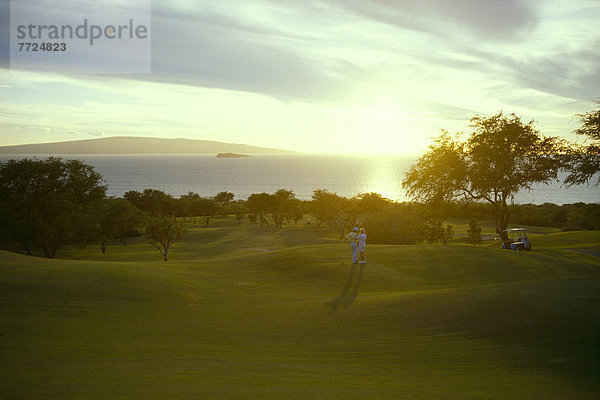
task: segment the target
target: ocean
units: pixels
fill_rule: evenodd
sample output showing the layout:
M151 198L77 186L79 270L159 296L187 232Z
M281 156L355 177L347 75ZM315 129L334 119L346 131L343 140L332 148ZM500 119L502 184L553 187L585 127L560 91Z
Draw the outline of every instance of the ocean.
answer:
M387 198L399 201L409 200L401 186L402 179L417 157L392 155L362 155L358 156L310 154L258 154L248 158L217 158L213 155L60 155L65 159L75 158L91 165L102 175L108 187L108 194L119 197L129 190L141 191L147 188L162 190L176 197L192 192L205 196L212 196L221 191L233 192L236 199L245 199L253 193L273 193L279 189L293 190L297 198L309 200L316 189L326 189L341 196L350 197L366 192L376 192ZM522 191L516 194L515 203L526 203L541 204L546 202L560 204L581 202L588 203L600 202L600 188L585 185L563 188L559 182L548 185L539 185L528 191ZM13 158L17 159L32 156L12 155L1 155L0 162ZM46 158L45 154L37 158Z

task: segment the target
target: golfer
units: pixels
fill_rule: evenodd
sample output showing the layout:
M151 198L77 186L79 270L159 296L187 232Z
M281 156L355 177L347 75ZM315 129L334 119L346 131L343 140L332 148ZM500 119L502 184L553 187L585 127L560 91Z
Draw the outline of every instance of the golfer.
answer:
M353 260L353 264L358 262L357 253L357 238L359 229L355 226L350 233L346 235L346 240L347 240L352 252Z
M367 237L366 232L364 228L361 228L359 233L357 237L358 246L358 253L359 251L361 262L360 260L359 264L365 264L366 262L365 255L366 243L366 239Z

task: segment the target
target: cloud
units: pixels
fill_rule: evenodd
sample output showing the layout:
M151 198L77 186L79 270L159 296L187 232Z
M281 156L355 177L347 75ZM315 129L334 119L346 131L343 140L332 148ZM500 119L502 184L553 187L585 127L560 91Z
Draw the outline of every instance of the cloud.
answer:
M413 30L447 36L466 30L471 34L476 34L480 40L508 41L523 40L526 34L536 27L538 20L533 3L517 0L489 0L483 1L461 0L432 0L410 1L382 0L339 0L339 4L367 17L405 29Z
M266 27L258 25L258 21L234 19L227 8L223 7L220 13L212 11L186 13L158 8L153 12L152 75L139 78L154 81L189 84L198 86L267 94L282 99L332 99L342 94L346 83L343 78L344 60L332 60L330 66L324 65L323 60L310 57L301 49L312 46L308 37L285 31L278 26Z
M516 87L533 89L545 93L569 99L584 101L589 101L597 97L600 93L600 39L596 45L591 44L589 48L571 49L566 48L551 54L545 53L527 56L507 54L478 49L470 49L470 54L478 61L460 63L445 59L445 63L454 67L481 73L499 80L512 83Z
M597 75L597 50L567 52L560 61L547 54L513 56L527 52L529 36L540 24L543 8L538 2L507 0L472 1L466 0L435 0L413 1L379 0L341 0L298 2L289 0L267 0L244 3L228 1L187 3L155 0L152 9L152 75L136 75L135 79L266 94L284 101L339 102L361 93L361 87L367 82L399 79L415 74L414 79L431 73L432 69L451 69L455 71L473 71L493 77L504 75L503 79L560 95L582 99L597 87L593 82ZM422 74L397 70L402 63L421 70ZM563 78L567 72L573 81L570 87ZM587 67L581 70L580 58ZM545 77L554 81L544 84ZM587 89L579 91L580 83Z
M510 72L521 73L515 65L481 46L481 40L493 46L497 43L511 43L523 40L538 26L539 18L535 3L512 0L466 1L430 0L426 1L360 0L333 0L325 2L297 2L284 0L252 2L254 9L245 8L230 2L204 3L182 7L163 2L153 7L153 74L139 79L265 94L284 100L341 102L355 95L364 83L379 79L396 79L393 70L399 61L428 73L431 68L451 68L457 71L473 70L493 75L503 68L510 80ZM525 84L527 79L514 78ZM396 34L399 40L389 41ZM382 28L382 22L391 28Z
M24 126L35 124L51 126L53 133L74 131L85 137L94 128L108 136L116 134L199 137L205 135L244 143L246 131L265 145L278 140L282 147L298 148L297 142L335 141L354 130L355 110L378 115L388 109L398 113L398 131L434 135L438 128L463 129L472 115L504 111L552 118L553 128L562 126L556 115L571 117L574 113L584 111L600 94L600 36L595 19L600 9L600 2L479 1L447 0L402 1L390 0L260 0L244 2L230 0L193 2L154 0L152 11L152 75L84 76L0 71L0 85L7 100L0 109L0 120Z

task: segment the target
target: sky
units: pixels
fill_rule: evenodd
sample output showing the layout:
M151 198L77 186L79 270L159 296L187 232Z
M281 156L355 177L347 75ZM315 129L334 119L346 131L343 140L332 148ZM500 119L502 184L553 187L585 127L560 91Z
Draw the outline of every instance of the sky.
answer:
M600 97L600 1L446 0L302 0L204 1L152 0L149 36L151 40L151 72L135 74L85 74L64 70L24 70L9 66L6 50L0 54L0 145L50 142L117 136L140 136L213 140L317 153L421 153L441 130L469 132L469 119L477 115L491 116L499 112L514 113L527 122L534 119L541 134L577 140L572 131L580 126L575 114L594 110ZM10 31L6 0L0 0L0 32ZM6 35L0 38L0 46L7 46ZM106 7L116 6L118 2L106 1Z

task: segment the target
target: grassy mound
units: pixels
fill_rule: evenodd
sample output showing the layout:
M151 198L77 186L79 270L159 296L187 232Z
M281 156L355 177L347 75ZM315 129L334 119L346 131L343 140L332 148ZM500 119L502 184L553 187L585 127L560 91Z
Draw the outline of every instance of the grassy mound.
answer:
M537 236L532 253L518 253L490 247L450 246L368 246L368 265L350 265L348 252L328 230L313 226L292 226L279 230L235 225L224 219L212 227L190 227L184 243L175 248L168 264L142 238L125 246L112 246L104 256L98 248L72 249L61 254L62 259L48 260L0 252L0 308L1 388L4 398L110 398L316 398L467 399L515 397L521 399L590 399L600 394L600 258L577 250L600 242L596 232L553 233Z

